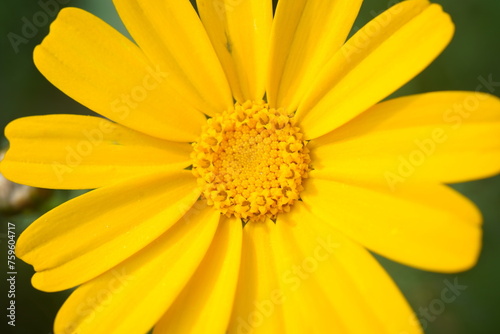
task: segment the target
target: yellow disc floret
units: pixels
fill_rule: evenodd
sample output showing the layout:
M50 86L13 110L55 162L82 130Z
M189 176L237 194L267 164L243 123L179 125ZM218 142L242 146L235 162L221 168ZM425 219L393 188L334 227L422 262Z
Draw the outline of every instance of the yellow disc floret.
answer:
M224 112L208 119L199 141L193 144L193 173L197 177L207 203L229 217L233 216L245 220L260 220L266 217L274 219L278 213L288 212L295 201L299 199L299 193L303 190L302 183L303 179L308 177L310 162L309 152L299 128L294 125L293 115L282 109L269 108L265 102L247 102L243 104L236 103L234 110Z

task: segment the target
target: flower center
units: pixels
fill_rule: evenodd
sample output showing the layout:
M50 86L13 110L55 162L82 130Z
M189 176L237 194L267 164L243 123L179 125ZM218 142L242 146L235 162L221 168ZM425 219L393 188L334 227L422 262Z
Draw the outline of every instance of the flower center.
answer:
M197 177L207 203L229 217L233 216L248 221L256 221L268 217L274 220L278 213L289 211L303 189L302 180L308 177L310 166L309 152L299 128L294 125L293 115L282 109L269 108L265 102L252 102L248 101L243 104L236 103L234 110L224 112L209 119L204 127L199 141L193 144L193 174Z

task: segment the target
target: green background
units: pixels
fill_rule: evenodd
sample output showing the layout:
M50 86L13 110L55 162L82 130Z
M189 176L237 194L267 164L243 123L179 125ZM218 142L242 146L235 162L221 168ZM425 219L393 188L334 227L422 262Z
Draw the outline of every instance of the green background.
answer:
M483 251L476 267L465 273L446 275L420 271L380 259L391 274L420 318L426 318L419 310L434 307L425 323L426 333L487 334L500 333L500 177L487 179L453 186L474 201L484 214L484 234ZM475 90L480 83L478 78L492 76L494 81L500 81L499 55L500 51L500 0L438 0L451 15L456 25L456 34L450 46L430 67L394 95L404 95L439 90ZM48 24L41 27L27 43L20 45L17 53L10 44L6 34L11 32L21 35L24 16L31 21L33 15L41 10L38 1L16 0L3 0L0 6L1 29L0 34L1 59L0 78L0 127L4 128L7 123L21 116L60 113L94 114L64 95L49 83L35 68L32 61L32 50L48 32ZM44 293L31 288L30 281L33 272L31 267L17 259L16 304L16 326L14 330L6 325L7 286L3 277L0 287L0 298L2 302L1 327L13 333L51 333L53 318L69 292L53 293ZM31 222L45 212L82 192L68 191L54 191L49 199L16 215L0 214L0 241L2 273L6 273L7 251L6 245L7 222L16 223L18 235ZM69 0L68 5L84 8L102 18L121 31L126 33L110 1L96 0L79 1ZM395 1L366 0L354 28L358 28ZM445 280L455 281L467 287L452 303L446 303L444 309L438 309L441 293L446 286ZM495 87L494 95L500 96L500 87ZM2 146L7 145L2 136Z

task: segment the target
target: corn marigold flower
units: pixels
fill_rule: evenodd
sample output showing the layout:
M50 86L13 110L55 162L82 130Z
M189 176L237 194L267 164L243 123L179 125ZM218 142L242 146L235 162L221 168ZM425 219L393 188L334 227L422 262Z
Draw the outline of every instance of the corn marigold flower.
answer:
M0 168L8 179L31 186L60 189L95 189L57 207L34 222L18 239L17 255L36 269L32 282L36 288L48 292L75 288L55 318L54 333L144 333L154 327L154 333L419 333L423 332L400 291L369 251L412 267L445 273L466 270L476 263L481 244L481 215L470 201L443 184L494 176L500 169L500 102L496 97L476 92L435 92L382 101L429 65L450 42L455 26L440 6L424 0L406 0L388 9L346 40L363 0L279 0L274 15L271 0L197 0L198 14L187 0L113 0L119 14L133 39L134 43L91 14L76 8L63 9L34 53L35 66L57 88L102 116L50 115L17 119L5 129L11 146Z

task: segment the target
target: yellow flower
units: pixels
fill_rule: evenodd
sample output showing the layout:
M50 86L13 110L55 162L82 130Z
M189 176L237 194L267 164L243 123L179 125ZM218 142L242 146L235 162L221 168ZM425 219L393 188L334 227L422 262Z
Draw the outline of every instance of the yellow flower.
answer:
M493 176L500 170L500 102L496 97L476 92L436 92L380 102L420 72L445 48L453 34L453 23L440 7L425 0L407 0L379 15L345 42L362 0L317 1L280 0L273 18L271 0L197 0L199 16L187 0L117 0L113 1L135 44L89 13L72 7L62 10L42 44L35 49L34 62L45 77L72 98L103 116L50 115L17 119L5 129L11 145L0 171L12 181L39 187L63 189L96 189L57 207L34 222L18 239L17 255L35 267L33 286L44 291L58 291L78 286L61 309L55 321L55 333L144 333L154 326L154 333L416 333L422 331L402 294L368 250L404 264L426 270L450 272L468 269L475 264L481 245L481 215L471 202L442 184Z

